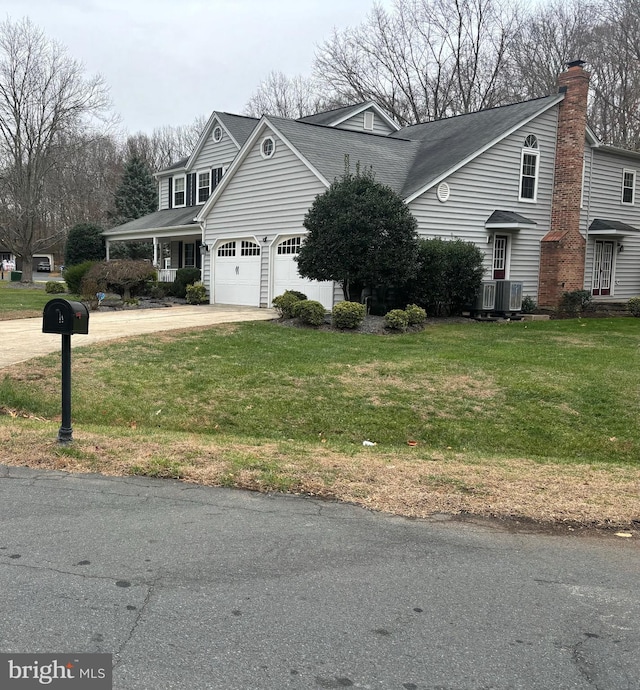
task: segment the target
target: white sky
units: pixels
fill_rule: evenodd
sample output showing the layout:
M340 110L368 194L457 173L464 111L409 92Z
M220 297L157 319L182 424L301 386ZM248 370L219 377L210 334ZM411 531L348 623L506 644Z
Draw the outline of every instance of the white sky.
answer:
M374 0L31 0L2 0L0 7L3 17L16 21L28 16L48 37L65 45L72 57L83 62L88 74L100 73L110 88L114 111L121 116L123 128L130 133L141 131L149 133L157 126L190 124L198 115L208 116L214 110L240 113L262 79L273 69L289 75L310 74L315 47L329 37L334 27L342 28L359 24L373 7ZM393 0L383 0L382 5L390 8Z

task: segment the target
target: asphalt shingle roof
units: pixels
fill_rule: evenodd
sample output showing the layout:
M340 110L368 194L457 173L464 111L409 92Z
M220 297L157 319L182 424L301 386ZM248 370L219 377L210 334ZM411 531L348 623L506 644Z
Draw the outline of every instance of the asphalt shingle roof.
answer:
M600 219L594 219L594 221L590 224L589 229L590 232L595 232L605 230L614 230L622 232L630 232L637 233L638 229L622 222L614 220Z
M194 219L201 207L193 206L174 209L170 209L160 210L106 231L102 234L108 235L117 229L118 234L133 231L179 227L194 224Z
M242 147L251 134L259 120L255 118L246 116L242 116L224 112L217 112L218 117L236 140Z
M419 142L404 141L382 136L316 125L274 117L267 118L286 138L330 183L342 176L345 170L345 156L349 155L350 172L355 172L358 162L362 169L372 167L376 181L389 186L396 192L400 192L411 163L419 147Z
M496 224L500 223L511 224L517 223L527 225L536 225L537 223L516 212L500 210L495 210L485 223L490 224Z
M339 120L346 118L352 113L360 109L361 107L367 103L363 102L352 105L346 106L300 118L296 121L312 124L329 125Z

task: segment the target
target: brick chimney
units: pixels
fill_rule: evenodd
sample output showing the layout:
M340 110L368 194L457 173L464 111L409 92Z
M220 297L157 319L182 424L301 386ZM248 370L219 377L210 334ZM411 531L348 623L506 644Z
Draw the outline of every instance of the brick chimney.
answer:
M584 271L586 242L580 231L580 206L586 126L587 102L590 75L583 68L583 61L577 60L568 64L568 70L558 76L559 92L566 96L559 106L553 194L550 231L542 238L541 249L538 306L556 308L559 304L563 293L584 289Z

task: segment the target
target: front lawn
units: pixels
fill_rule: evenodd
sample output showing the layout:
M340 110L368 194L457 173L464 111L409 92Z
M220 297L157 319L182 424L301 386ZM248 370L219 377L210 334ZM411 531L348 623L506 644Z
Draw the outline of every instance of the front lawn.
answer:
M284 328L273 324L255 323L149 336L74 351L74 423L76 442L73 449L60 449L48 442L48 453L37 453L40 462L61 466L76 463L85 468L183 477L215 483L333 495L404 514L427 514L433 510L525 515L533 518L622 523L640 517L637 488L640 464L640 319L625 318L494 324L467 323L430 326L421 334L385 337ZM15 417L5 418L0 429L15 449L51 437L59 414L59 354L9 369L0 386L0 404Z
M27 318L41 316L44 305L57 295L52 295L45 293L44 284L36 286L32 284L28 286L18 282L5 281L0 281L0 320ZM61 295L65 298L69 295Z

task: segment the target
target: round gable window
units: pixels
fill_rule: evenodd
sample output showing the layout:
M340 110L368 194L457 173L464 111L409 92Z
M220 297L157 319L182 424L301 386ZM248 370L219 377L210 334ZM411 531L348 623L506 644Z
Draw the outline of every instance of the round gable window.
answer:
M275 143L273 138L267 137L262 141L261 148L261 153L262 157L266 159L272 157L275 151Z
M216 126L213 131L213 138L215 142L219 142L222 138L222 131L221 127L217 126Z

